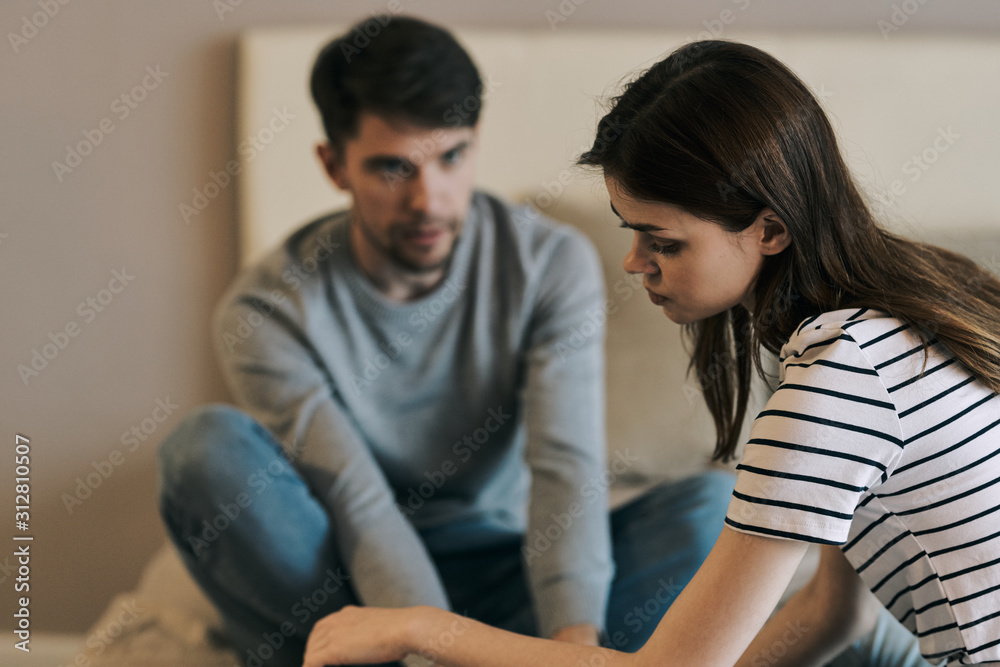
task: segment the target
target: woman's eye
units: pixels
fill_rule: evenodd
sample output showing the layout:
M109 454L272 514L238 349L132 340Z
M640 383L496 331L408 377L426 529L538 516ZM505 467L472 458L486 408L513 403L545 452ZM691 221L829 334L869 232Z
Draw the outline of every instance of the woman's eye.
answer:
M680 246L676 243L660 244L651 242L648 248L650 252L651 252L663 255L670 255L675 254L678 250Z
M672 255L677 253L680 249L681 244L676 242L670 242L662 244L651 241L647 247L648 251L651 252L663 255ZM631 229L637 234L645 234L645 232L641 232L635 229L624 221L621 221L620 228ZM655 239L656 237L650 237L649 238Z

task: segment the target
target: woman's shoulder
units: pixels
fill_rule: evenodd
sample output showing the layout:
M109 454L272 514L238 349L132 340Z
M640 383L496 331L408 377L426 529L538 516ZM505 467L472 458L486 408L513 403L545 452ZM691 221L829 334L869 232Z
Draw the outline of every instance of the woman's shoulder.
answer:
M802 347L814 344L824 340L833 340L842 337L846 340L853 340L860 344L869 344L879 338L887 339L898 333L912 329L909 325L883 311L867 308L852 308L826 312L806 318L796 328L784 346L791 351L801 351ZM781 357L787 356L783 349Z
M802 361L813 361L819 358L833 360L846 354L855 358L861 356L872 369L878 369L895 359L906 357L916 357L922 359L922 355L914 354L924 348L929 341L933 345L933 338L920 328L905 322L883 311L866 308L852 308L826 312L807 318L801 322L782 349L779 357L782 363Z

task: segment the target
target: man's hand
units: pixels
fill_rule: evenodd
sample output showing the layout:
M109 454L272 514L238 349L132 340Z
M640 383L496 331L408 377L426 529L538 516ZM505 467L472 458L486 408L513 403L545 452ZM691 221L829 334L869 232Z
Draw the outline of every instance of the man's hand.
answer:
M599 636L599 632L597 628L588 624L580 624L578 625L568 626L558 631L552 638L554 640L583 645L594 646L598 646Z

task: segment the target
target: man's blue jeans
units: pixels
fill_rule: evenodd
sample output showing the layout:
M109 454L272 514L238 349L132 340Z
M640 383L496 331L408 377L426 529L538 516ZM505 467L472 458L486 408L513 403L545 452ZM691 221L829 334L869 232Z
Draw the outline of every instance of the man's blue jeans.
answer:
M160 449L161 511L169 532L189 571L221 612L229 639L248 666L299 666L308 632L317 620L349 604L359 604L337 551L327 514L266 429L240 411L224 406L209 406L189 415L165 440ZM663 613L700 566L720 533L735 478L726 472L708 472L677 482L662 484L611 513L613 552L616 568L606 620L607 643L622 650L635 651L649 638ZM536 634L536 621L522 566L519 536L506 536L463 551L431 554L454 610L488 624L524 634ZM924 665L903 656L913 637L884 618L876 631L835 663L839 667L866 665ZM871 662L871 656L888 651L887 661ZM431 534L423 535L430 545L440 541Z

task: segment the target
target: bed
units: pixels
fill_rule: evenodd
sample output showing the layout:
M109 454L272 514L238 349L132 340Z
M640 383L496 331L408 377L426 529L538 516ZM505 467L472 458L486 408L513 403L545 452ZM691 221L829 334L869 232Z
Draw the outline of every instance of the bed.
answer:
M487 189L514 200L527 201L555 217L578 226L593 239L601 254L610 298L619 306L608 320L608 426L610 447L629 446L642 457L634 475L613 491L613 501L622 502L657 480L680 477L706 467L713 439L711 423L696 387L685 376L687 361L677 328L649 306L620 266L630 238L613 222L600 177L571 168L574 157L589 144L604 99L627 77L695 35L663 32L569 30L557 24L552 31L455 31L480 65L486 87L479 180ZM993 186L998 94L981 83L1000 80L1000 42L893 35L889 41L873 30L871 35L835 34L741 35L789 63L816 90L842 136L848 160L883 215L896 229L961 250L1000 273L1000 237L996 202L986 195ZM348 202L325 181L311 150L323 133L305 90L309 66L320 44L345 27L335 26L253 31L240 38L237 143L250 136L269 137L264 147L242 162L239 177L241 259L249 264L304 221ZM170 544L153 557L136 589L117 596L86 636L116 629L115 641L61 646L65 665L83 655L93 666L231 666L239 663L221 635L218 616L184 569ZM145 610L133 623L119 621L129 605ZM810 556L792 587L800 585L816 561ZM926 169L914 166L913 157L922 157ZM635 377L646 383L636 392ZM271 125L277 113L285 122ZM948 131L951 143L938 139ZM767 395L761 386L757 404Z

